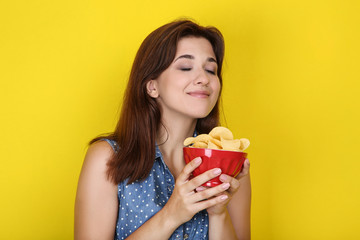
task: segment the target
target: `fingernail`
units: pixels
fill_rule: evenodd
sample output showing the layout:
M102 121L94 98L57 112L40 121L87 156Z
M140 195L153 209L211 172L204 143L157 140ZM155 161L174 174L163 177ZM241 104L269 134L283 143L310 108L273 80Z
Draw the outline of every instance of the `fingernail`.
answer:
M228 189L230 186L230 184L228 183L226 183L222 185L223 190L224 189Z
M196 164L200 164L202 160L201 157L197 157L196 159L195 157L195 162Z
M220 197L221 200L225 200L229 197L226 195L224 195Z
M223 174L220 176L220 180L224 182L225 181L227 180L227 176Z
M216 169L212 172L216 175L222 174L221 173L221 169L219 168Z

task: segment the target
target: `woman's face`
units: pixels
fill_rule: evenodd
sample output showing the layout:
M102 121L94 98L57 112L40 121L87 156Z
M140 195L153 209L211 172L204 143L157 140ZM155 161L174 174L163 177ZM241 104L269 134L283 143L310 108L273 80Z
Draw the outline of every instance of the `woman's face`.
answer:
M211 112L217 101L220 90L220 82L217 73L217 61L211 44L207 39L200 37L186 37L179 40L175 57L171 64L157 79L153 80L148 83L148 89L149 93L152 97L156 98L161 107L163 116L167 116L169 114L188 117L196 119L205 117Z

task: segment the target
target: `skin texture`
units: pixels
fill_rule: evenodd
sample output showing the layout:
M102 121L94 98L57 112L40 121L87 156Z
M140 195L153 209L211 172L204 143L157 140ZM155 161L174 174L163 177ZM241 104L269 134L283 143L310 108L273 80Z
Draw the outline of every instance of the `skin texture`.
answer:
M191 120L207 116L215 105L219 95L220 87L219 77L216 75L217 67L216 58L211 45L206 39L202 38L189 37L181 39L178 43L177 53L173 62L156 80L153 80L148 83L148 91L151 96L157 99L162 108L162 114L178 114L181 118L185 117L192 118ZM162 118L166 120L166 116Z
M126 239L168 239L178 226L191 219L193 215L206 208L209 215L209 239L250 239L250 204L251 192L249 172L249 160L246 161L240 174L235 178L222 174L220 169L212 169L190 180L189 179L191 172L202 163L198 157L186 165L183 159L182 144L185 138L193 135L197 119L204 117L210 112L216 103L220 88L219 78L216 74L217 63L211 45L205 38L186 37L179 41L176 55L172 64L159 77L148 82L147 87L148 94L156 100L161 108L163 126L157 134L156 141L163 143L159 146L166 164L176 179L174 191L166 205L156 214ZM80 176L75 207L75 239L113 239L114 235L118 208L117 195L117 186L106 178L106 164L112 153L111 147L105 142L98 142L91 145L87 153ZM200 187L203 183L219 175L223 184L212 188L206 188Z

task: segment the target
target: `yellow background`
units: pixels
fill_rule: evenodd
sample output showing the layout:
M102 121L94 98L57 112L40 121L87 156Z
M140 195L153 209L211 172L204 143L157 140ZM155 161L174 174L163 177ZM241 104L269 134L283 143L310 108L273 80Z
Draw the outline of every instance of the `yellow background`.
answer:
M116 123L126 80L136 51L145 36L161 25L182 16L191 17L203 25L215 25L223 32L226 43L223 102L227 125L239 137L248 137L252 143L249 149L253 190L252 213L252 239L360 239L360 217L359 97L360 93L359 48L360 3L355 0L308 0L300 1L278 0L269 1L263 0L226 1L212 0L95 1L67 0L48 1L42 0L22 1L15 0L0 2L0 125L1 129L0 152L0 239L73 239L73 211L77 181L88 141L100 133L112 131Z

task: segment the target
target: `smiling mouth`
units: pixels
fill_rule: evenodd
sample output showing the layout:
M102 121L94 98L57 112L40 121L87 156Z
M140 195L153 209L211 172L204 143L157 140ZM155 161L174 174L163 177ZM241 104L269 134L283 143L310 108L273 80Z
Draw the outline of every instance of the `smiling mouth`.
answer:
M205 98L209 97L210 93L205 91L198 91L194 92L190 92L187 94L193 97L200 98Z

